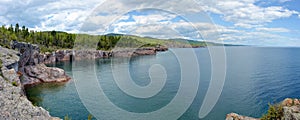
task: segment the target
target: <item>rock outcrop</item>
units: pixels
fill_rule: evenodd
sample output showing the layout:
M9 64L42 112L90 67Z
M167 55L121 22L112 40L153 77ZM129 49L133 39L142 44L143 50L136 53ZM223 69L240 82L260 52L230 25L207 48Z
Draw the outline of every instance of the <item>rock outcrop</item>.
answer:
M226 120L261 120L259 119L250 117L244 116L234 113L231 113L226 115Z
M58 50L54 52L50 53L40 54L38 58L39 58L39 63L43 63L47 64L52 63L63 61L81 60L86 59L96 59L100 58L119 57L127 57L145 55L155 55L157 52L166 51L169 49L165 47L150 47L148 48L143 48L133 49L125 48L119 49L115 49L111 51L93 50Z
M298 99L294 99L288 98L284 100L281 104L283 107L283 116L284 114L283 119L286 120L300 120L300 100Z
M16 70L18 70L18 63L19 59L18 52L4 48L3 49L0 45L0 69L1 67L0 71L1 75L6 78L9 82L17 82L15 83L20 84L20 81L18 76L15 76Z
M23 86L32 85L40 83L59 82L65 82L71 79L65 74L64 70L58 68L54 68L48 67L44 64L45 60L40 53L40 50L38 46L27 43L13 41L11 45L12 49L18 49L20 53L20 58L18 64L18 72L20 75L21 79L21 83Z
M59 120L59 118L52 117L48 114L50 113L44 109L43 108L32 105L32 104L23 93L23 89L18 75L15 69L17 68L19 59L18 55L18 52L11 50L3 48L0 46L0 98L0 120Z
M27 77L22 82L22 84L26 86L27 85L32 85L42 83L52 83L67 82L71 78L66 75L64 70L58 68L48 67L46 65L42 64L37 64L39 65L33 65L25 66L25 71L26 75L23 77Z
M13 41L11 45L13 49L17 49L19 50L21 54L21 58L19 64L20 71L24 71L25 67L23 67L29 65L46 64L64 61L80 60L87 59L107 58L112 57L127 57L145 55L154 55L158 52L167 51L168 49L167 47L159 46L155 47L139 48L135 49L127 48L121 48L115 49L111 51L93 50L58 50L54 52L50 53L49 52L42 54L38 51L40 51L39 46L21 42Z
M281 120L300 120L300 101L299 99L295 99L287 98L286 99L282 101L279 105L281 105L282 106L283 116L281 116ZM239 115L235 113L229 113L231 114L227 114L226 119L227 120L261 120L258 118L253 118L245 116Z

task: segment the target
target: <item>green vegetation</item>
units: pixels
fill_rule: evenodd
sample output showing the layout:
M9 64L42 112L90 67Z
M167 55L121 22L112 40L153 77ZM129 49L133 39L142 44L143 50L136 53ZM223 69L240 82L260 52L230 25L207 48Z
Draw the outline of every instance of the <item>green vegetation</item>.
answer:
M41 52L50 52L54 51L58 49L89 48L96 48L99 50L110 50L116 46L119 47L155 47L159 45L171 47L199 47L209 45L217 45L219 44L210 43L206 44L205 42L193 41L189 40L189 41L182 39L175 39L165 40L147 37L140 37L128 35L117 34L97 35L77 34L73 34L64 32L54 31L36 31L30 30L23 25L20 29L20 25L17 23L15 26L11 25L7 28L4 24L0 29L0 45L7 48L10 48L10 44L12 40L16 40L20 42L25 42L39 45L41 49Z
M19 29L19 24L16 24L14 28L13 25L10 25L10 27L5 27L5 25L2 25L1 29L0 27L0 45L7 48L10 48L10 43L12 40L16 40L20 42L26 42L34 44L37 44L41 46L42 50L49 51L54 50L52 49L67 48L71 48L73 47L73 43L75 38L75 34L70 34L63 32L50 31L42 32L32 31L34 30L29 31L25 26L23 26L20 28Z
M3 63L1 59L0 62L0 72L2 67L3 67Z
M17 82L15 81L13 81L12 84L14 86L18 86Z
M281 105L273 105L269 104L269 108L267 114L263 115L264 116L260 119L263 120L281 120L281 119L283 116L283 106Z
M88 118L87 120L92 120L93 116L90 114L89 113Z
M64 118L64 120L72 120L71 117L70 118L67 114Z

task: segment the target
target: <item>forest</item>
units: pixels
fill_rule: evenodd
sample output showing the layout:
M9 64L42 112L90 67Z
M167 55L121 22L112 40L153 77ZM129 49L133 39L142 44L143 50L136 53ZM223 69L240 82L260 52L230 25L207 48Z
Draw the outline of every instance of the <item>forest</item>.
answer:
M8 28L3 24L0 30L0 45L7 48L10 48L10 41L16 40L20 42L23 42L40 45L41 52L51 52L60 49L72 49L76 48L81 49L87 49L91 48L99 50L110 50L116 47L126 47L130 48L145 47L154 47L158 46L175 47L201 47L209 45L214 45L213 43L209 43L180 39L166 39L166 40L147 37L140 37L131 35L115 34L98 35L78 34L64 32L58 31L52 30L54 31L38 31L30 30L25 26L21 27L18 23L14 26L11 24Z

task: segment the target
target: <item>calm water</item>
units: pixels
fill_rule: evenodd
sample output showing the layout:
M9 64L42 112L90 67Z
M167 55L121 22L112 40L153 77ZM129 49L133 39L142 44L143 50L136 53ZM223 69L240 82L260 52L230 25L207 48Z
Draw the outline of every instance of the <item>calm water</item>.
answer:
M266 112L269 103L279 102L288 97L295 98L300 98L300 48L267 48L245 47L226 47L227 57L227 75L223 91L217 103L213 109L204 119L211 120L223 120L227 114L231 112L236 112L241 114L255 117L259 117ZM180 67L176 58L171 51L157 54L156 56L142 56L131 58L129 63L123 62L129 59L114 58L119 60L119 67L129 64L131 76L136 84L142 86L146 86L151 81L148 72L151 65L158 64L164 66L167 73L167 79L166 84L158 94L148 99L138 99L127 95L119 89L113 80L111 73L111 63L112 59L102 59L96 60L96 69L98 77L101 77L100 85L102 86L105 93L112 102L119 107L128 111L142 113L154 111L168 104L174 97L179 87L180 81ZM86 119L89 113L81 102L77 93L74 81L71 81L65 84L46 84L40 85L27 89L28 95L36 104L49 110L51 115L60 117L62 118L67 115L74 119ZM211 70L210 57L207 48L195 49L199 61L200 71L200 80L199 89L196 97L190 108L184 114L180 119L185 120L194 120L198 119L198 113L210 81ZM66 71L68 75L72 76L72 63L68 62L63 62L50 65L62 68ZM173 50L184 51L188 49L175 49ZM85 76L80 80L84 81ZM82 66L83 71L86 66Z

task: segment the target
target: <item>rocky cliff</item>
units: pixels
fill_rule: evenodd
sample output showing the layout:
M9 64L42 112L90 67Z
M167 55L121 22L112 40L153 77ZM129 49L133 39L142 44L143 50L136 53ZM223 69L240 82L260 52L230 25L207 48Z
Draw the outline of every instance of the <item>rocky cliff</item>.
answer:
M19 51L20 58L17 66L13 65L11 66L16 68L22 79L21 82L23 86L41 83L56 82L64 82L70 79L65 73L62 69L56 68L50 68L45 66L44 64L54 63L61 61L67 61L87 59L105 58L112 57L127 57L145 55L155 55L159 51L167 51L168 48L161 46L156 47L140 48L135 49L125 48L115 49L111 51L91 50L58 50L54 52L50 53L40 54L40 48L36 45L31 44L22 42L12 41L11 48Z
M46 64L58 62L63 61L70 61L74 60L91 59L103 58L116 57L127 57L145 55L155 55L157 52L166 51L168 50L168 48L163 46L152 47L142 48L133 49L129 48L121 48L115 49L111 51L93 50L58 50L52 53L48 52L43 54L40 53L40 50L38 46L21 42L14 41L10 44L13 49L17 49L19 50L21 54L21 58L19 64L20 71L22 72L26 69L25 68L24 66L41 64Z
M53 63L61 61L70 61L74 60L91 59L103 58L116 57L127 57L145 55L155 55L157 52L166 51L169 49L165 47L148 47L150 48L145 48L131 49L129 48L115 49L111 51L93 50L58 50L54 52L50 53L41 54L37 57L40 58L37 60L41 63L50 64L48 63Z
M281 120L300 120L300 101L299 99L295 99L287 98L279 104L275 106L279 106L277 110L275 111L273 110L271 111L275 113L269 113L268 112L269 116L268 115L262 118L263 119L257 118L252 118L250 117L244 116L234 113L227 114L226 119L227 120L273 120L274 118L274 116L277 116L280 117L276 119Z
M45 58L40 54L40 50L38 46L26 43L21 42L13 41L11 45L12 49L17 49L19 52L20 59L19 59L17 68L18 73L20 76L21 80L21 84L24 86L28 85L32 85L40 83L61 82L65 82L71 79L68 77L62 69L56 68L47 67L44 63L45 63Z
M19 57L18 55L19 53L15 51L3 48L0 45L0 100L0 120L52 120L56 120L60 118L55 118L50 116L48 111L40 107L34 106L27 98L24 94L20 79L19 80L19 75L16 71L18 67Z

